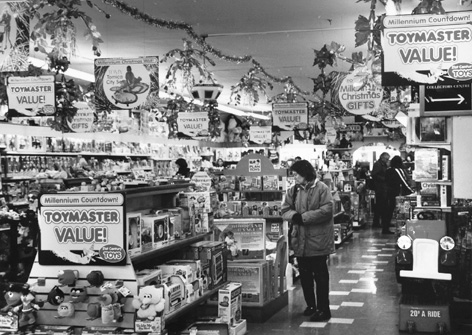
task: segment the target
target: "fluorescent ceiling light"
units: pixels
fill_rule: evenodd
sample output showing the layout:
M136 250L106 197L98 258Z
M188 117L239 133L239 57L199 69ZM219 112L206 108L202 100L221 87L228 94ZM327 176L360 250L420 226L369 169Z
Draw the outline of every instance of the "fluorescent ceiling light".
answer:
M76 70L72 68L69 68L63 73L67 76L89 82L94 82L95 78L93 74L90 74L82 71ZM31 64L42 69L43 69L47 70L48 68L47 62L45 60L41 60L33 57L29 57L29 62L30 60Z

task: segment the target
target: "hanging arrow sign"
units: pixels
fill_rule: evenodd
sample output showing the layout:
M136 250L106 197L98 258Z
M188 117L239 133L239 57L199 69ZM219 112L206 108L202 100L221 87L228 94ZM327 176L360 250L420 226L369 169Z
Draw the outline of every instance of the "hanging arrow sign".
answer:
M447 116L472 115L472 92L471 83L465 82L461 82L456 80L445 78L446 79L436 84L428 85L420 85L420 116Z

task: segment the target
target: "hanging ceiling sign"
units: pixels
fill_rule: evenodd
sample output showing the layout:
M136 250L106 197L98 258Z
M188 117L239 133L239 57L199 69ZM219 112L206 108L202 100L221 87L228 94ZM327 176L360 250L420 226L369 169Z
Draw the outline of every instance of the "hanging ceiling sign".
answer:
M124 196L119 193L62 193L60 194L42 194L39 200L39 209L38 220L41 233L38 253L39 257L39 263L43 265L70 265L79 266L126 265L126 259L124 217Z
M278 126L282 130L306 129L308 122L308 107L307 103L274 103L272 108L273 110L272 114L273 116L273 126Z
M7 78L7 87L8 103L9 109L13 109L24 115L31 116L35 116L39 114L52 115L55 111L55 103L54 76L45 76L16 77L12 76Z
M130 59L118 58L100 58L95 60L95 64L96 96L98 100L107 101L118 109L131 109L136 108L143 104L150 93L157 94L159 86L158 79L158 66L159 62L158 57L143 57ZM98 108L101 108L99 103Z
M382 100L383 94L383 89L371 81L364 85L359 84L365 76L360 73L355 72L348 75L345 78L342 82L339 89L339 99L345 110L355 115L361 115L368 114L375 111L379 106Z
M430 85L420 85L420 116L449 116L472 115L471 105L472 103L472 92L471 83L462 82L458 82L450 80L446 80L439 83Z
M269 126L251 126L249 130L249 133L250 141L254 142L258 144L267 144L272 142L272 136L271 127Z
M462 81L472 81L472 27L470 23L472 19L472 11L465 12L452 12L441 15L432 14L414 15L384 16L383 23L385 27L381 42L383 50L384 63L382 79L382 86L397 86L404 80L419 84L434 84L443 77L447 77Z
M178 131L184 134L194 138L199 137L208 137L208 130L209 120L207 112L182 112L178 114L177 123L178 127Z

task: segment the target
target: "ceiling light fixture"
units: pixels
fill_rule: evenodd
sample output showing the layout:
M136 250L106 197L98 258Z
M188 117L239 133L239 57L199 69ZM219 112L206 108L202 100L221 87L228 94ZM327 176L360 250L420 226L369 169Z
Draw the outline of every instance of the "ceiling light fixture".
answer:
M87 73L82 71L76 70L69 67L64 73L67 76L89 82L95 82L95 76L92 74ZM41 60L33 57L29 57L29 62L30 60L31 64L42 69L47 70L49 69L47 62L45 60Z

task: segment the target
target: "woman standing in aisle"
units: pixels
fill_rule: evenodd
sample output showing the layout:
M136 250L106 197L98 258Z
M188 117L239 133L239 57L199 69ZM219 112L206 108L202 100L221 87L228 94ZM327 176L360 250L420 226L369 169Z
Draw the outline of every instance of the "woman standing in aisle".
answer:
M334 236L333 203L330 188L318 179L311 163L306 160L301 160L293 163L290 168L297 183L287 191L282 204L282 216L284 220L288 220L292 225L292 230L290 238L291 247L298 262L302 289L307 306L303 314L307 316L313 315L310 320L316 322L329 320L331 316L329 305L329 285L328 256L335 252ZM316 282L316 297L315 294L315 286Z
M400 195L408 195L414 192L410 187L408 182L407 175L401 156L394 156L390 162L390 166L387 170L385 176L387 187L387 200L386 207L384 213L382 217L382 222L386 222L389 226L393 215L396 204L396 197Z
M387 188L385 175L389 165L390 156L387 152L383 152L380 156L378 160L373 164L371 175L374 183L375 195L375 204L373 222L372 227L382 227L382 234L393 234L389 230L389 222L385 222L381 220L384 216L387 206Z

